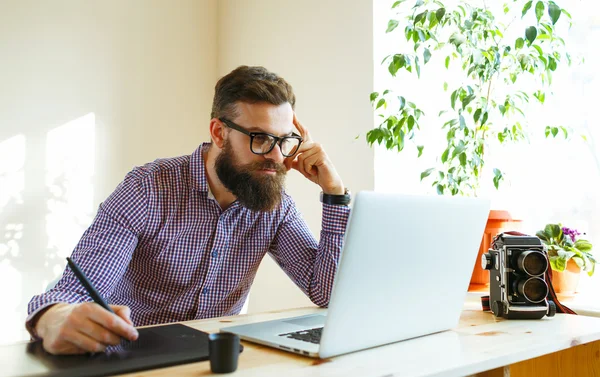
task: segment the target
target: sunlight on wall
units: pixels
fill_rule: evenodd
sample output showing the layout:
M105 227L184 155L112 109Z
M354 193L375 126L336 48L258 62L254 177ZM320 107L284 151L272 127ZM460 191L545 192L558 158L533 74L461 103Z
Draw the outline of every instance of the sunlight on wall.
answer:
M92 182L95 164L95 115L90 113L50 130L46 135L44 160L27 162L25 152L29 142L24 135L19 135L0 143L0 287L0 302L4 303L0 315L0 345L28 339L24 326L30 296L45 291L48 284L61 275L65 265L64 258L69 255L92 220L93 208L93 189ZM45 170L44 180L35 179L36 165ZM41 226L45 229L45 235L31 234Z
M3 304L0 313L0 343L9 343L22 337L22 326L15 326L22 318L20 303L22 294L22 273L15 268L14 263L18 258L22 258L19 242L23 237L24 225L15 221L18 213L22 210L25 181L24 169L25 161L26 141L24 135L17 135L0 143L0 286L4 288L0 290L0 300Z
M91 113L51 130L47 135L46 160L46 186L48 190L46 225L48 240L46 259L44 267L51 270L54 277L58 277L64 269L65 263L65 257L69 256L87 226L91 223L93 208L93 189L92 180L94 172L95 120L95 115ZM41 281L40 289L44 289L49 281Z

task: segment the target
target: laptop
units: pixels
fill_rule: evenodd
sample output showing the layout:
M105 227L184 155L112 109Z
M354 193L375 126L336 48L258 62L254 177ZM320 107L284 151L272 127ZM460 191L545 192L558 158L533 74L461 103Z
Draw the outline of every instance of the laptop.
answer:
M361 191L356 195L349 219L340 260L326 315L322 313L223 328L219 331L235 333L245 340L316 358L326 358L447 330L457 326L460 317L490 209L490 200L480 198L394 194L369 191Z

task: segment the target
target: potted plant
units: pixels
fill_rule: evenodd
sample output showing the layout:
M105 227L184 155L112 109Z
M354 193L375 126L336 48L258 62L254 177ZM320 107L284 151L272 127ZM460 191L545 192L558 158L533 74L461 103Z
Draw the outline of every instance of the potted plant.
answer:
M596 261L592 253L592 244L588 241L578 237L582 234L575 229L565 227L560 224L547 224L544 229L536 232L536 236L547 246L550 265L553 271L552 278L552 283L556 292L569 295L575 293L579 280L582 271L586 271L590 277L594 274Z
M488 174L496 190L507 175L500 166L486 166L490 147L512 142L528 141L527 132L532 124L528 123L525 105L531 101L544 103L553 72L564 62L570 63L570 57L556 27L559 22L570 22L571 15L553 1L516 0L501 7L495 2L460 1L452 7L439 0L398 0L391 5L397 16L388 21L386 33L396 33L400 47L406 39L407 48L385 57L382 62L393 78L403 74L415 74L420 78L422 68L433 60L454 71L448 81L454 78L454 83L440 82L425 90L447 92L448 100L438 104L437 111L426 115L420 106L411 100L408 95L385 89L370 93L370 100L380 120L379 125L366 133L367 143L384 145L386 149L401 152L410 142L420 157L433 152L438 163L420 173L420 181L429 180L438 194L477 196L481 186L481 178ZM513 220L507 211L492 211L481 246L480 254L488 250L492 238ZM421 125L425 119L439 127L446 136L446 146L440 150L429 150L421 138ZM489 274L479 266L479 257L475 260L472 284L489 283ZM547 137L569 136L567 128L559 126L541 126Z

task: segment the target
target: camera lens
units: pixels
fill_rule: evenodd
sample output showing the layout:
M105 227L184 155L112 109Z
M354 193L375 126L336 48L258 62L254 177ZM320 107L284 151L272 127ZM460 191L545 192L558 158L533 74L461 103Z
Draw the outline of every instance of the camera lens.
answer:
M525 280L520 280L517 285L517 292L524 297L529 301L533 303L538 303L543 301L547 296L548 292L548 288L544 280L538 277L532 277Z
M547 270L548 262L545 256L542 252L534 250L528 250L521 253L518 257L517 262L517 269L531 276L535 276L543 274Z

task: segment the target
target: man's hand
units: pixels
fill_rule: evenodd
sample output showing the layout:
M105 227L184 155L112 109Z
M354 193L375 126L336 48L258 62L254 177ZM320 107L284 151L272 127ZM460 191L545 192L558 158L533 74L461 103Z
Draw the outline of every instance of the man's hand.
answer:
M56 304L42 314L35 327L37 333L43 340L43 348L51 354L80 354L88 352L102 352L109 345L118 345L122 337L129 340L137 340L138 332L133 326L130 316L130 309L125 306L110 305L116 315L111 313L95 303L87 302L79 304Z
M321 145L313 141L308 131L298 120L294 113L293 121L295 126L301 134L303 142L295 156L288 158L284 162L288 170L291 168L297 170L307 178L320 186L325 194L338 195L344 194L345 189L342 181L329 158Z

